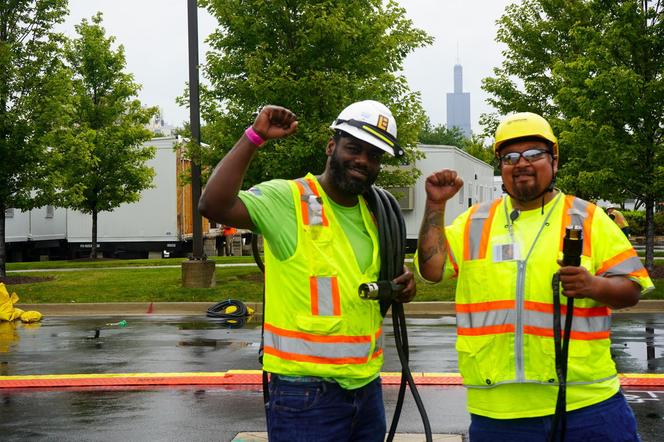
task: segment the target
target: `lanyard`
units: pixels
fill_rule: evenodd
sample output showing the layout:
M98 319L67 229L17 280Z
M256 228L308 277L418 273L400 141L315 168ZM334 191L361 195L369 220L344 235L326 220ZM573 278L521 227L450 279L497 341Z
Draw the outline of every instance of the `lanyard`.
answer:
M528 259L536 243L539 238L542 231L548 220L558 203L561 198L562 193L558 191L558 195L556 196L554 201L547 213L541 225L539 230L532 243L523 261L525 263ZM515 240L512 221L508 215L508 211L507 207L508 203L508 196L504 196L505 200L503 204L505 217L507 224L507 226L511 241L515 244L516 242Z

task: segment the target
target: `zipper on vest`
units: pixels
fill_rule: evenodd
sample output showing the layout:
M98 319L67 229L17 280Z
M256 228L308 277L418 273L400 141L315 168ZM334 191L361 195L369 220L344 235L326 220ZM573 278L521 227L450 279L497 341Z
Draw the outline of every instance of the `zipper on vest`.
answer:
M517 276L516 299L516 322L514 344L516 378L517 382L525 381L524 367L523 344L523 311L525 292L525 276L526 266L524 261L519 260L517 263Z

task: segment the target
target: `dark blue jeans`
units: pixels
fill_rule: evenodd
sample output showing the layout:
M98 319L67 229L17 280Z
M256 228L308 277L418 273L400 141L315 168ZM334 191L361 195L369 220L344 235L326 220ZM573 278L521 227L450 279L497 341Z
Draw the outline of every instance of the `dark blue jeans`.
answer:
M567 430L565 436L565 442L639 442L635 417L623 394L619 391L616 395L600 403L572 411L567 413ZM553 416L513 419L494 419L471 414L470 437L470 442L547 442L551 429Z
M358 390L345 390L336 383L317 380L307 382L284 380L273 374L269 383L270 400L267 406L267 421L269 442L343 442L348 441L383 442L385 437L386 424L380 377Z

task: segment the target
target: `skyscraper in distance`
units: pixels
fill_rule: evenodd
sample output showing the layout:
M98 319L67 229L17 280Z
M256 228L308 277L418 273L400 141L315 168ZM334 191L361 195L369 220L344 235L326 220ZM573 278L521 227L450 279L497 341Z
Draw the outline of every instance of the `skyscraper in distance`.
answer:
M447 127L450 128L456 127L460 129L464 136L471 137L470 114L470 93L463 92L463 78L462 66L457 63L454 67L454 92L447 94Z

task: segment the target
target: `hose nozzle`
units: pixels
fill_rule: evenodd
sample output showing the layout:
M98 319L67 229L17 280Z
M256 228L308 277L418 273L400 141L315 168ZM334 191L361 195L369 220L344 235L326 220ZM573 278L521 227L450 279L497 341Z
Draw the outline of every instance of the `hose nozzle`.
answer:
M374 282L364 283L359 286L358 291L360 298L367 300L373 300L390 301L394 299L396 295L404 289L404 285L394 283L390 281L376 281Z
M583 247L583 230L581 226L576 225L572 225L565 228L565 236L563 240L563 264L566 266L580 266L581 258Z

